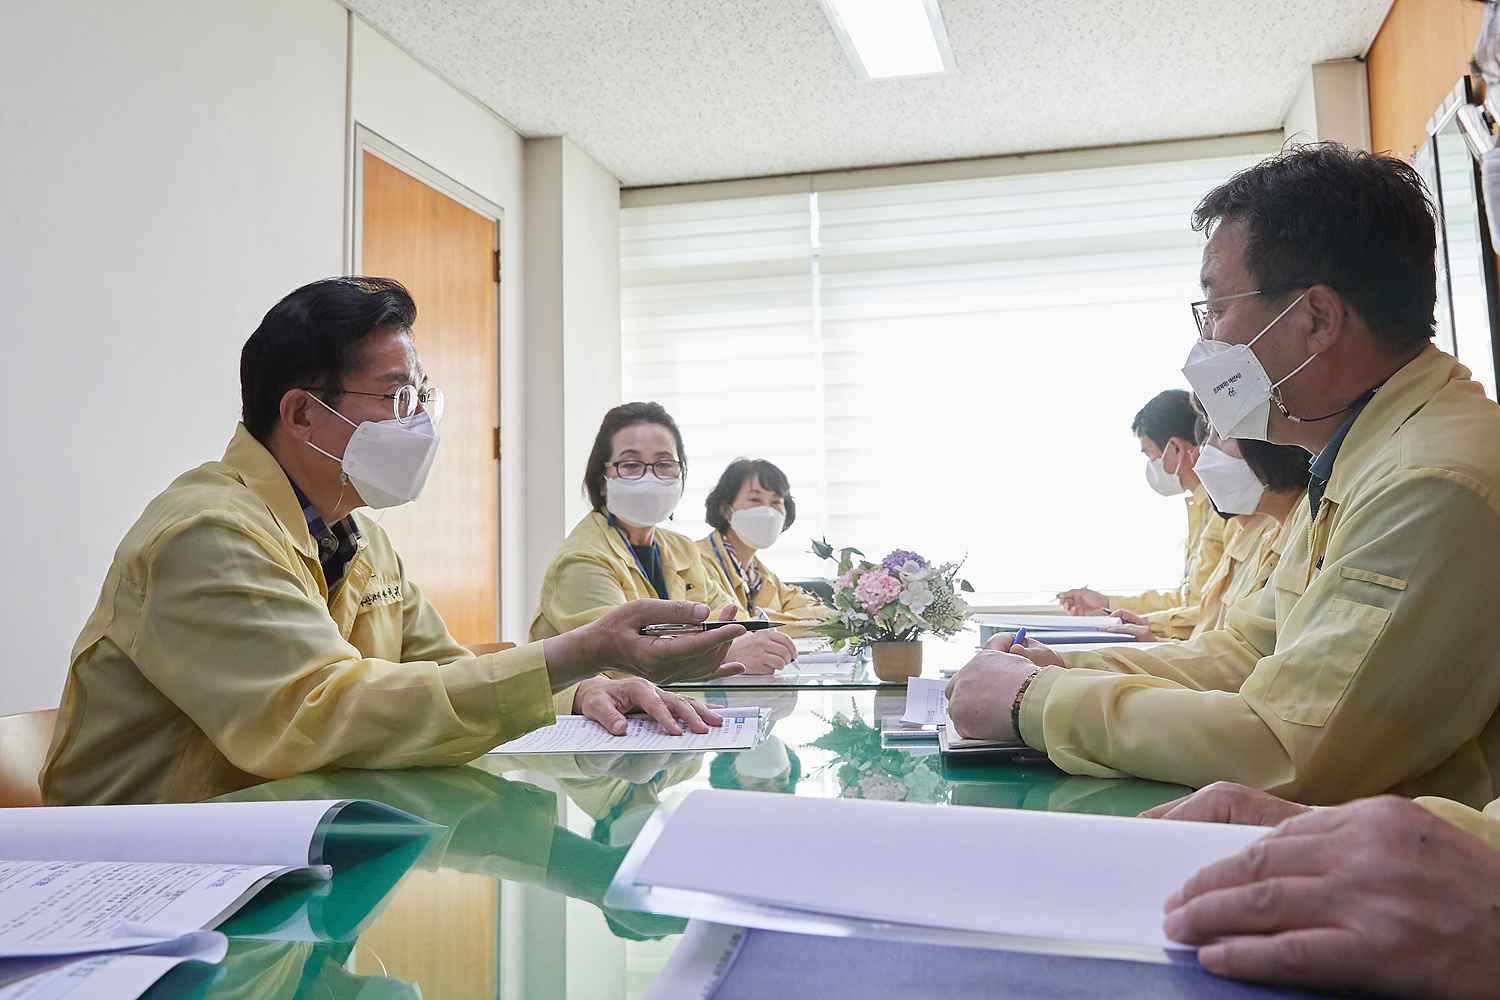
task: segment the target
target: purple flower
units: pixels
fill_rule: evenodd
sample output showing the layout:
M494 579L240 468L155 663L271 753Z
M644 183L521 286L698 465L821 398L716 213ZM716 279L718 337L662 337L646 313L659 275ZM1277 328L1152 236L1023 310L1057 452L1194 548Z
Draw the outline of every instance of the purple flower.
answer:
M900 572L908 562L914 562L920 567L927 567L927 561L915 552L897 549L886 556L882 562L883 567L892 573Z

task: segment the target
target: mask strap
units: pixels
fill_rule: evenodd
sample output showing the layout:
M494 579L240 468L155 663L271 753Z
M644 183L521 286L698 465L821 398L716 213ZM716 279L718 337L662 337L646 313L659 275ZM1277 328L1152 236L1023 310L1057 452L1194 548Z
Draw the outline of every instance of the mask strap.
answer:
M315 395L309 391L309 396L341 419L357 430L359 426ZM338 464L342 465L342 459L327 452L310 441L305 442L315 451ZM342 482L348 484L347 475L341 474Z
M322 400L309 390L309 396L340 419L357 429L359 425L350 420L345 416Z
M1249 342L1245 345L1247 348L1251 347L1273 327L1282 318L1286 315L1307 296L1307 291L1304 291L1291 303L1274 318Z

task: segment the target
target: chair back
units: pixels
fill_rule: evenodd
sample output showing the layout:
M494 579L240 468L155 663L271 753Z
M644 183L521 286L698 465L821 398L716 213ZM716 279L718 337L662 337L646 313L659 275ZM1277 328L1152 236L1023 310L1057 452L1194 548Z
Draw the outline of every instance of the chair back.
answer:
M52 738L58 713L55 708L0 717L0 808L40 806L42 801L38 774L44 763Z

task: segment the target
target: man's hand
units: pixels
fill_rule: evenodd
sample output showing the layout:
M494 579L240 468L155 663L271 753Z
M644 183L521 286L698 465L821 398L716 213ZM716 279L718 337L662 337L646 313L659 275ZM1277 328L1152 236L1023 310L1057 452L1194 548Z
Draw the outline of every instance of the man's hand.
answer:
M1058 600L1068 615L1087 616L1101 614L1108 606L1107 596L1087 588L1078 588L1058 593Z
M1310 811L1309 807L1287 801L1265 792L1230 782L1221 781L1209 785L1189 795L1167 802L1141 813L1144 818L1246 825L1274 826L1288 819Z
M574 701L574 713L588 717L616 736L624 735L627 729L625 716L633 712L644 712L657 722L671 735L682 735L683 729L678 719L693 733L706 734L711 726L722 727L722 718L699 701L661 690L649 682L639 678L615 680L600 677L583 681L578 686Z
M699 624L707 619L709 610L705 605L678 601L638 600L616 607L589 625L545 640L544 652L555 691L608 669L622 670L661 684L719 679L745 672L742 664L724 661L730 644L746 633L742 625L731 625L699 633L661 637L640 636L640 629L651 624Z
M1136 641L1156 641L1157 637L1154 633L1149 622L1143 617L1130 611L1118 610L1113 612L1114 616L1120 618L1123 624L1119 626L1105 626L1101 631L1132 635Z
M1040 641L1028 636L1023 646L1014 643L1015 633L1002 632L993 636L985 645L986 650L1012 653L1027 658L1037 667L1046 666L1066 667L1066 665L1060 654Z
M796 646L790 638L775 629L769 629L745 634L732 643L729 650L729 657L745 666L746 673L760 675L773 674L789 664L797 655Z
M1500 887L1500 852L1408 800L1387 796L1294 817L1240 853L1203 869L1167 900L1166 934L1174 940L1201 947L1197 955L1204 968L1218 975L1288 986L1442 997L1491 996L1500 977L1500 935L1496 921Z
M1025 657L1005 652L988 650L980 652L952 678L946 688L949 719L960 736L966 738L1011 741L1019 738L1011 724L1011 709L1020 686L1037 668Z

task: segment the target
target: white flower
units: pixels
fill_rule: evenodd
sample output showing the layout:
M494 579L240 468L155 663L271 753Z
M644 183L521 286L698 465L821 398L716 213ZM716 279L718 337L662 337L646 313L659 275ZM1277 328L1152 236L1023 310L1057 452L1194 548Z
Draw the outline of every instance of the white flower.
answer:
M933 602L934 596L930 587L926 582L917 581L909 584L900 595L899 600L909 608L914 615L921 616Z
M900 568L900 573L903 579L908 582L918 582L927 580L936 575L937 571L934 567L922 565L913 560L909 560Z
M906 797L906 789L900 780L882 771L872 770L861 775L854 790L856 797L876 800L899 801Z

